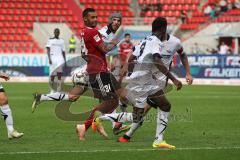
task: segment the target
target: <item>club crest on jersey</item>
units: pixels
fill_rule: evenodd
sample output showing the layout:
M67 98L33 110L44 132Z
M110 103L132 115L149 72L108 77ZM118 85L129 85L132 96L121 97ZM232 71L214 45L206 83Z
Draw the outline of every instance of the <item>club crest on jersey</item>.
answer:
M94 38L95 41L98 42L101 40L99 36L100 35L95 35Z

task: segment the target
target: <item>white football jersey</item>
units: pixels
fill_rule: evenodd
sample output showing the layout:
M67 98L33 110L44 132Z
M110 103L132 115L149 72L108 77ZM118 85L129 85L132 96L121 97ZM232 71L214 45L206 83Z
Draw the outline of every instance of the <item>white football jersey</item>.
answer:
M173 58L175 53L182 48L181 40L176 37L172 35L169 35L169 39L165 41L162 42L161 59L165 66L169 69L170 69ZM159 80L163 80L166 79L166 76L162 73L156 68L155 67L153 73Z
M64 40L62 39L50 38L47 43L46 47L49 47L50 49L50 54L52 61L53 59L56 60L56 59L62 62L64 61L64 59L62 54L63 50L64 52L65 50Z
M116 34L112 32L108 27L109 26L106 26L102 27L99 31L99 32L102 36L102 38L104 42L104 43L108 43L112 41L114 39L115 35ZM107 53L107 55L112 54L113 54L117 51L114 49L110 51Z
M162 45L161 41L155 36L153 35L145 38L139 45L135 46L135 50L133 53L134 57L135 55L137 59L136 59L133 72L128 79L135 79L135 78L144 80L144 77L148 79L150 75L152 78L152 71L155 65L153 62L153 58L152 55L157 53L157 54L161 55L161 51Z
M102 27L99 31L99 32L102 36L104 42L107 43L111 42L112 40L115 36L116 35L112 32L111 31L108 27L109 26L106 26Z

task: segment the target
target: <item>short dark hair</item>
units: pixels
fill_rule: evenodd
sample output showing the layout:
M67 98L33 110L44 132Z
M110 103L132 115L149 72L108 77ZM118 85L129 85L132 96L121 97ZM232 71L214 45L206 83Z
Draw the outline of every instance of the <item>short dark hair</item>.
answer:
M124 36L124 37L128 36L132 36L128 33L127 32Z
M157 17L157 19L156 17L152 23L152 32L158 31L163 29L163 28L167 27L167 22L166 18L162 17Z
M82 14L82 17L85 17L89 14L87 13L94 12L95 12L95 9L93 8L88 8L84 9L84 10Z

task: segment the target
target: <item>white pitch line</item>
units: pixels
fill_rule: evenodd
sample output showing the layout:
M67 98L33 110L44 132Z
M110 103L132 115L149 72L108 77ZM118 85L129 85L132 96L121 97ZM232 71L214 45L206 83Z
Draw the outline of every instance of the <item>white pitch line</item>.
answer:
M155 149L151 148L133 149L122 149L104 150L74 150L50 151L41 151L17 152L0 152L0 155L6 155L23 154L47 154L64 153L89 153L106 152L130 152L135 151L139 152L144 151L164 151L173 150L171 151L178 150L239 150L240 148L240 146L237 146L233 147L195 147L191 148L189 147L185 148L167 149Z

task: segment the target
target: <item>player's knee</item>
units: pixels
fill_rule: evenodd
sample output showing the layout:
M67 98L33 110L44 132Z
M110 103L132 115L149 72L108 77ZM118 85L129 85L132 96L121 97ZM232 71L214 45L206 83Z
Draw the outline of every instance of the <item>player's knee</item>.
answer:
M165 104L159 107L162 111L167 112L169 112L171 109L171 104L168 102L165 103Z
M5 95L1 95L3 96L0 96L0 105L3 105L8 104L8 99Z

